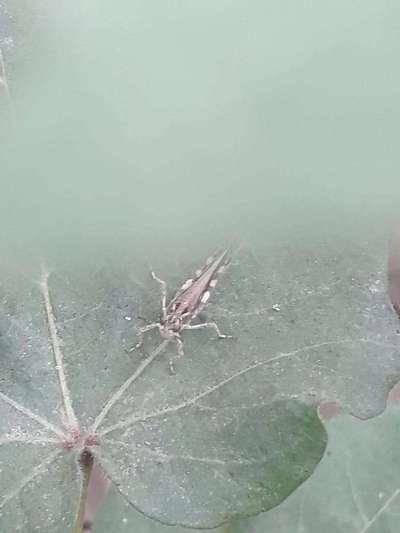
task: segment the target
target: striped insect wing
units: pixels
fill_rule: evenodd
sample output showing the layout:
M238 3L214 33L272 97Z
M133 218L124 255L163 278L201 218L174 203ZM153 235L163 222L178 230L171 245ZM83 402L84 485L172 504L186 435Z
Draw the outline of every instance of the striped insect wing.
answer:
M208 300L210 296L209 288L214 288L217 281L216 277L228 263L228 250L226 250L217 256L210 257L203 268L196 271L194 278L186 280L169 304L167 308L167 312L169 316L169 322L173 322L173 317L182 317L186 323L190 321L197 316Z

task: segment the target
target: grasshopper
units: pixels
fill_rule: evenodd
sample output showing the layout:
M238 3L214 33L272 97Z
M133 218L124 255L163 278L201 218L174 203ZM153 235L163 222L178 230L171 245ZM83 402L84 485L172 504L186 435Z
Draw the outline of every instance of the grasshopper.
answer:
M217 256L209 258L203 268L197 270L194 277L187 279L167 305L167 284L151 270L151 277L160 284L162 314L159 322L154 322L140 328L138 332L139 341L130 351L137 349L143 344L143 334L157 327L162 338L176 342L178 356L184 356L183 343L180 333L184 330L196 330L206 328L213 328L219 339L231 338L233 336L223 334L215 322L208 322L192 325L192 321L200 314L210 297L210 289L215 288L218 274L222 272L229 262L227 249Z

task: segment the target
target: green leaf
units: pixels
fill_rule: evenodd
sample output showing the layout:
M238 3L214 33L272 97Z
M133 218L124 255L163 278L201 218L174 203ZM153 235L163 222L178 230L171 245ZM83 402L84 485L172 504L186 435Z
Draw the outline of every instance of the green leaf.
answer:
M0 526L2 531L18 531L27 532L40 531L46 533L71 531L76 509L79 492L79 483L77 466L71 455L63 454L60 447L47 445L35 439L37 434L31 426L32 433L27 434L27 424L22 422L21 435L26 441L18 442L18 438L11 438L12 431L8 434L1 431L0 444L1 495L0 502ZM2 407L2 417L6 415Z
M249 520L239 521L231 525L229 531L233 533L263 533L268 530L278 533L297 531L335 533L342 531L349 533L394 533L398 531L398 516L400 501L400 494L398 478L398 466L400 461L399 436L399 425L400 407L394 403L382 415L372 420L364 422L348 416L339 416L328 423L329 446L325 456L311 478L279 507L270 512Z
M262 509L268 509L278 504L309 476L320 459L325 448L324 430L315 411L289 399L285 402L274 402L269 405L232 407L219 409L210 405L191 408L182 413L163 415L159 421L153 417L114 437L115 430L103 444L100 454L100 459L103 466L125 495L143 512L166 523L177 523L198 527L214 527L230 518L258 513ZM127 456L131 458L127 466Z
M190 528L185 528L178 526L167 526L146 517L132 507L122 496L114 486L111 486L105 502L98 514L95 520L93 528L94 533L107 533L111 531L114 533L127 533L133 531L137 531L141 533L193 533L197 530ZM228 530L223 526L220 528L209 530L212 533L228 533Z
M8 472L17 472L10 460L10 446L15 446L15 460L33 476L43 466L43 439L51 455L55 449L69 466L75 462L75 472L61 482L58 494L77 492L77 486L68 480L72 477L79 478L76 460L84 447L89 447L108 475L133 506L149 516L169 524L212 528L235 517L251 515L276 506L310 475L324 452L325 432L315 413L315 406L321 399L334 399L361 416L370 416L381 411L390 382L398 375L396 319L386 298L378 264L379 253L365 252L333 237L331 243L298 248L271 245L264 253L260 245L238 251L210 301L207 313L232 339L217 340L211 330L183 332L185 355L178 360L174 345L164 346L157 332L147 335L142 352L125 353L134 342L141 315L153 321L159 313L159 288L133 256L116 254L114 259L53 260L52 274L40 273L35 264L27 276L18 275L16 268L2 272L2 374L0 408L6 436L18 429L25 442L0 446ZM154 262L158 274L175 272L166 279L172 287L179 286L202 261L188 256L195 251L187 246L187 265L175 264L174 269L167 258ZM0 478L1 492L21 493L24 477L8 475ZM3 528L31 527L7 513ZM51 515L70 520L63 510L51 507ZM170 375L169 361L174 360L176 375ZM4 505L15 506L15 497Z

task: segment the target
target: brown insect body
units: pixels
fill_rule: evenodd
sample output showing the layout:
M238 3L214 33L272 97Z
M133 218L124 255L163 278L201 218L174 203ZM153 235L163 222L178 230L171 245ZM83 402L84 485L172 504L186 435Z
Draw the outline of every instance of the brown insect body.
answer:
M162 337L176 342L179 355L183 355L183 345L180 335L181 330L192 329L213 328L216 332L219 338L225 338L230 337L221 333L216 323L212 322L207 322L191 326L191 322L197 317L204 307L208 300L210 295L210 289L216 287L217 276L225 268L229 261L227 249L216 257L210 258L202 269L198 270L193 278L188 279L181 287L169 303L166 303L167 298L166 283L160 279L152 271L152 277L161 285L161 292L162 314L160 322L151 324L139 329L138 334L140 338L139 342L133 349L139 347L143 341L143 334L151 329L158 328Z
M174 324L174 319L179 317L182 324L189 323L200 313L207 301L209 296L209 289L215 287L217 278L216 277L228 263L227 258L227 250L226 250L215 259L211 258L204 268L196 272L196 279L188 279L179 290L166 308L167 316L167 323L169 318Z

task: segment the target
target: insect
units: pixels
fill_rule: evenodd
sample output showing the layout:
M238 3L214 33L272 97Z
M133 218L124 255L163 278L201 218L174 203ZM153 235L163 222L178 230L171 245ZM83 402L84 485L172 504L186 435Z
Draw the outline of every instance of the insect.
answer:
M217 256L209 258L203 268L197 270L194 277L187 279L167 305L167 284L162 280L152 271L151 275L154 280L159 283L161 291L161 301L162 313L160 321L151 323L138 329L139 342L129 351L137 350L143 343L143 334L158 327L161 336L165 339L172 340L176 343L178 355L180 356L184 355L183 344L181 337L182 330L196 330L206 328L213 328L219 338L223 339L233 337L222 333L215 322L208 322L192 325L192 321L197 317L202 310L209 299L210 295L210 289L215 288L217 281L217 277L225 268L229 262L227 249Z

